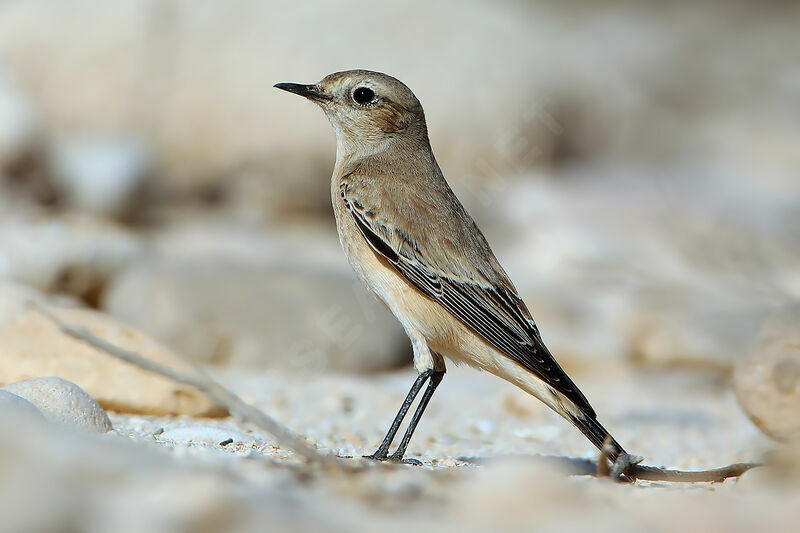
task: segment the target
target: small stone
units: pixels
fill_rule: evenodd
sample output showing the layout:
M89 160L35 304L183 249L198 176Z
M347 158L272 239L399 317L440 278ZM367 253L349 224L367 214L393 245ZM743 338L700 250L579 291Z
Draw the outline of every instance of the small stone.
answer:
M285 261L269 260L255 263L217 256L200 258L191 261L159 259L135 265L113 280L105 294L102 305L111 315L137 327L161 340L180 353L198 362L260 369L279 368L294 370L371 372L393 368L410 361L408 340L396 319L363 288L349 271L304 262L288 265Z
M93 303L109 280L142 252L142 245L137 236L128 230L109 221L89 215L74 213L43 217L21 216L4 220L0 226L0 278L10 279L45 292L71 295Z
M228 412L197 390L133 366L64 333L47 317L29 305L33 301L46 306L47 299L39 293L12 283L0 281L0 385L45 376L58 376L77 384L106 409L121 412L155 415L222 416ZM147 359L186 373L194 372L192 367L176 355L147 336L101 313L87 309L50 307L50 311L67 323L90 330L96 335L121 348L137 352Z
M31 403L40 410L47 420L81 429L90 432L105 433L114 429L106 413L100 405L80 387L69 381L56 377L42 377L10 384L2 389L8 392L15 394Z
M751 355L736 367L734 378L736 395L740 405L757 427L770 437L779 440L794 440L800 437L800 304L796 304L774 314L765 322Z

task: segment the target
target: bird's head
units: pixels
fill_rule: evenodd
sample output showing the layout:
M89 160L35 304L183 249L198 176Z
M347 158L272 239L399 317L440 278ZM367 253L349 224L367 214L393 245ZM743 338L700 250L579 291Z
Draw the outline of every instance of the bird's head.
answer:
M390 139L421 131L426 138L424 113L419 102L411 90L399 80L382 73L364 70L350 70L331 74L315 84L278 83L274 87L306 97L322 107L334 128L340 141L355 142L359 144L372 143L384 143Z

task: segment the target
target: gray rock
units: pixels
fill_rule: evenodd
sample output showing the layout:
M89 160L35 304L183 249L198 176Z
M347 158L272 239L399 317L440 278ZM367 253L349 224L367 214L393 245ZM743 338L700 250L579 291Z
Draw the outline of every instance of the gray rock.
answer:
M105 433L114 429L105 411L96 401L77 385L69 381L56 377L42 377L13 383L6 386L2 389L26 400L41 411L47 420L74 427L88 432Z
M147 332L188 357L201 362L263 368L270 367L310 370L331 369L366 372L390 368L410 361L407 338L393 316L362 288L352 274L344 270L305 264L282 264L278 262L251 263L209 258L190 262L157 260L135 266L114 280L105 296L103 304L108 313Z
M129 263L142 250L139 238L128 231L106 220L86 215L73 214L64 216L40 218L23 216L4 221L0 226L0 278L12 279L43 291L68 294L91 301L96 297L111 276Z
M767 435L778 440L797 440L800 436L800 303L796 303L774 313L765 323L750 354L736 366L734 376L734 385L738 402L754 424Z

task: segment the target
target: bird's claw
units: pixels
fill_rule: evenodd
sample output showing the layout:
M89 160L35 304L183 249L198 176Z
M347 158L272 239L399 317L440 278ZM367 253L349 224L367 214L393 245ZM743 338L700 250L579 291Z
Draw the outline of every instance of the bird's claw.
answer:
M375 452L375 453L368 455L361 456L364 458L377 461L386 462L391 462L401 464L406 464L418 466L422 466L422 462L417 459L411 458L405 458L396 454L387 455L384 451L384 453Z
M631 467L640 463L644 457L622 453L617 457L616 461L612 464L609 475L612 479L619 479L626 474Z
M396 458L391 458L392 461L397 462L401 464L405 464L417 466L421 466L423 464L420 460L413 458L407 458L400 457Z

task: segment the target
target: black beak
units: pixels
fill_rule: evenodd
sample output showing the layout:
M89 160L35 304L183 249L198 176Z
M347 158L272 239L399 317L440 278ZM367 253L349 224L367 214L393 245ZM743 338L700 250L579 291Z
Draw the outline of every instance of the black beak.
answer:
M308 85L292 83L278 83L273 87L302 96L315 101L326 101L331 100L331 97L322 92L317 85Z

